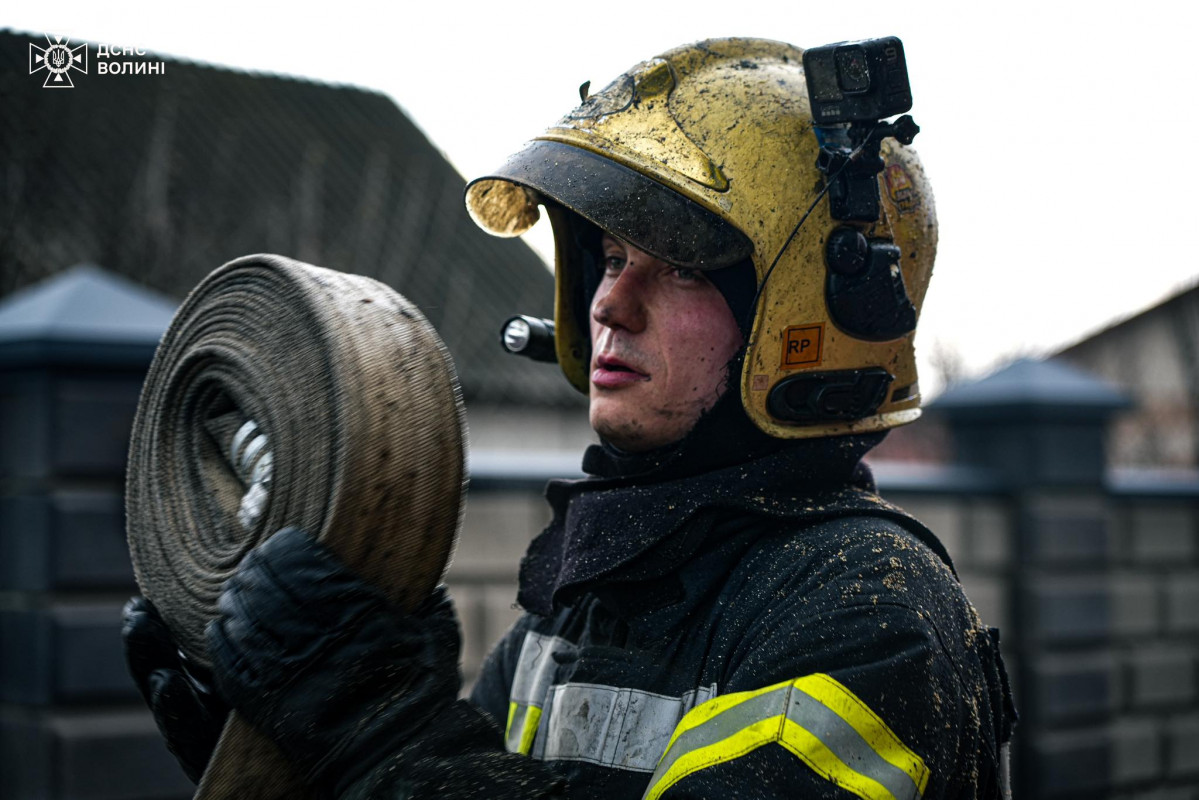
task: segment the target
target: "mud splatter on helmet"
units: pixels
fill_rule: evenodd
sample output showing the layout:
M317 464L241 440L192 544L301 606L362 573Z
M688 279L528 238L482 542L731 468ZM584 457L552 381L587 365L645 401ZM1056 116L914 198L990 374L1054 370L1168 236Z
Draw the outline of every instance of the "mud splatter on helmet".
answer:
M848 225L831 217L823 173L816 167L820 147L810 111L800 49L783 43L754 39L718 39L682 46L640 63L583 102L492 173L469 184L465 202L476 223L495 235L516 236L531 228L544 205L553 226L556 244L556 351L564 375L579 391L588 392L589 333L584 281L588 258L580 218L671 264L713 271L751 260L760 286L741 374L736 381L746 413L761 430L777 438L805 438L881 430L914 421L921 413L913 344L915 325L932 270L938 233L932 194L915 151L892 140L883 141L879 220ZM857 262L842 251L860 243L848 226L892 256L879 268L891 275L887 290L904 296L884 299L880 314L902 307L906 319L874 327L871 294L841 291ZM812 211L793 237L797 224L810 207Z

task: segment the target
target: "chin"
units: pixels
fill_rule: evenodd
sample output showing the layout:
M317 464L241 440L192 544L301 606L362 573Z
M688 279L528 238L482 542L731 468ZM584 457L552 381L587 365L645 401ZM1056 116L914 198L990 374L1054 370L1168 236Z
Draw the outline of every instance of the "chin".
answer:
M590 417L590 425L602 440L622 450L629 452L637 452L647 449L652 449L653 445L645 445L646 433L644 427L636 417L627 413L619 413L622 409L612 409L609 404L593 402Z
M643 405L631 404L627 407L622 403L617 407L610 403L593 401L591 406L590 423L594 431L606 442L625 452L635 453L649 451L682 439L687 430L675 431L673 427L646 425L647 408Z

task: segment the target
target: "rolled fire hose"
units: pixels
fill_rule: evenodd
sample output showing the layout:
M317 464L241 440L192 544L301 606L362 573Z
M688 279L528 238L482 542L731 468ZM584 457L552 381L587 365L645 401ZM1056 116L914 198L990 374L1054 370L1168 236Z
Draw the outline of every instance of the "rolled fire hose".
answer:
M459 522L465 480L463 415L460 392L450 357L434 329L410 302L382 283L269 255L240 258L214 271L193 290L176 314L157 351L145 383L134 423L127 477L127 532L140 591L156 605L187 659L210 667L204 636L222 586L248 551L279 529L293 524L315 535L400 607L411 611L434 589L450 556ZM270 740L232 713L196 795L204 800L315 797Z

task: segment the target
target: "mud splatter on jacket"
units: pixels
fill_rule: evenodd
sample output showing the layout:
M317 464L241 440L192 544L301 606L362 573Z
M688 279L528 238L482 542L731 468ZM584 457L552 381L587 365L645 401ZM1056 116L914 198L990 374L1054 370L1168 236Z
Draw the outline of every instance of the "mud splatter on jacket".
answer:
M964 596L942 546L923 525L865 488L843 485L796 493L786 451L743 465L673 482L596 490L586 482L551 486L556 522L532 547L522 570L521 605L530 610L491 654L471 699L504 724L506 748L547 762L568 778L574 797L990 797L998 792L1000 741L1008 739L1010 702L995 641Z
M528 612L490 653L470 701L502 726L506 754L498 754L499 739L460 702L432 738L444 742L407 759L405 786L446 792L474 784L490 798L553 796L580 798L988 798L1000 795L1000 744L1008 739L1014 714L995 639L964 596L943 547L924 526L862 485L813 479L810 460L785 450L736 466L651 484L610 479L552 483L547 493L556 516L523 561L519 602ZM351 796L385 796L365 788L387 784L376 776Z

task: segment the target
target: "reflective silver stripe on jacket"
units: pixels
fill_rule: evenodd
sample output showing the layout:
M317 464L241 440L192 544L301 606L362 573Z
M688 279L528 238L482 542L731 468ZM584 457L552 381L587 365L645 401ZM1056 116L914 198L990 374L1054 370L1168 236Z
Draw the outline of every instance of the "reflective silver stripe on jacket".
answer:
M631 689L583 683L568 683L551 687L532 754L540 760L575 760L631 771L652 773L670 740L671 734L688 710L716 695L716 684L686 692L681 698Z
M512 686L505 737L507 750L528 754L542 760L576 760L624 770L653 773L677 725L687 712L716 695L716 685L696 688L676 697L627 688L585 683L552 684L559 662L553 656L576 656L579 647L565 639L529 632L523 641Z
M553 657L554 653L572 655L577 654L578 646L560 637L554 637L529 631L526 636L522 645L510 694L510 701L520 704L542 707L553 679L557 664Z

